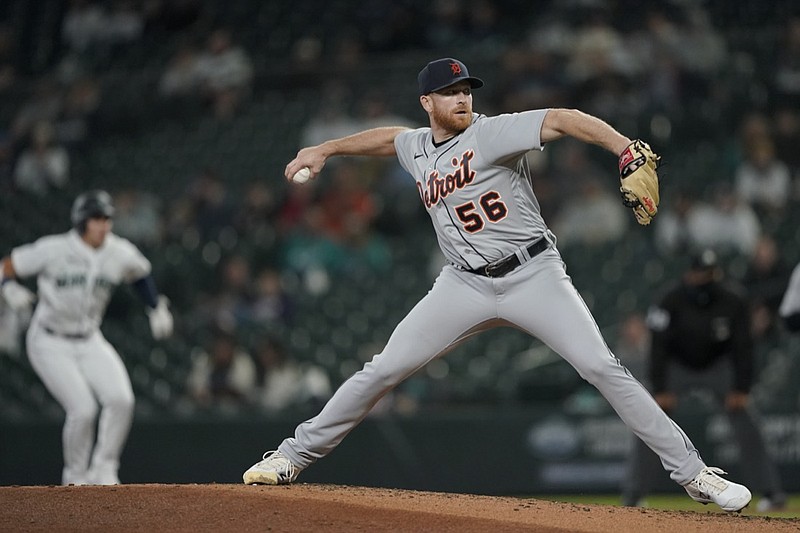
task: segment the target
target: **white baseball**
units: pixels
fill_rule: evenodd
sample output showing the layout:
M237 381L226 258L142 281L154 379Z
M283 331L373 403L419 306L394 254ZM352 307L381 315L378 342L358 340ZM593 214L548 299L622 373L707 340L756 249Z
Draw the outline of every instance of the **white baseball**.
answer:
M311 170L307 167L303 167L292 176L292 181L296 183L304 183L308 181L311 176Z

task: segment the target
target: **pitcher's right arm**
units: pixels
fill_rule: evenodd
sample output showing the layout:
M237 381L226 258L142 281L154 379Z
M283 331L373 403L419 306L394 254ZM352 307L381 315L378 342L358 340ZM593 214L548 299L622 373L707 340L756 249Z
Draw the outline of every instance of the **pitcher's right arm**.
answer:
M409 129L405 127L380 127L367 130L341 138L330 140L318 145L301 149L293 160L286 165L285 176L289 181L301 169L307 166L310 170L312 178L319 174L328 158L335 156L396 156L394 141L397 135Z

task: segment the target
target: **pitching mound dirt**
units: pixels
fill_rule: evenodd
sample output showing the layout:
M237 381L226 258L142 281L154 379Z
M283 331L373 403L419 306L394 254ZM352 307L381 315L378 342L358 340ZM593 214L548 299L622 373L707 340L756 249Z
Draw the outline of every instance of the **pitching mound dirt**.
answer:
M100 531L110 533L127 531L192 532L254 531L329 532L465 532L489 531L496 533L517 531L556 532L730 532L800 532L800 520L724 514L705 510L694 512L673 512L594 505L563 504L539 500L301 483L296 485L272 487L235 485L125 485L109 487L0 487L0 531Z

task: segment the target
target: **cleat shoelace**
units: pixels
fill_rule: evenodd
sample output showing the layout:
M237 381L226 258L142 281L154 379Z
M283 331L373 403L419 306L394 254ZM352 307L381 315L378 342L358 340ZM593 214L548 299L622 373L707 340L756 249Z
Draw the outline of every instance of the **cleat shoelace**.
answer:
M712 493L718 495L728 488L729 485L727 481L720 477L719 474L726 474L728 473L719 468L715 467L708 467L696 478L695 482L698 489L705 495L711 494Z
M293 480L296 475L297 470L294 464L277 451L266 451L262 457L262 463L267 464L276 471L279 476L286 479Z

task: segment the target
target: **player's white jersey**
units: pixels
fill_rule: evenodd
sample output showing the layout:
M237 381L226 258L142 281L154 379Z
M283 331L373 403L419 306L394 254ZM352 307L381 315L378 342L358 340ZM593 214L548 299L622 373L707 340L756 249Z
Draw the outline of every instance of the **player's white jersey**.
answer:
M395 147L400 163L415 179L422 200L433 222L441 249L448 260L454 264L467 269L479 267L508 256L545 233L547 229L532 187L530 172L525 155L530 150L543 148L540 137L542 125L547 109L491 117L475 114L469 128L438 146L434 145L430 128L421 128L401 133L395 140Z
M66 233L42 237L35 242L17 247L10 254L18 277L37 276L39 300L32 321L49 330L63 334L84 334L92 332L99 327L114 288L122 282L130 283L147 275L151 270L151 264L131 242L111 233L107 235L102 246L96 249L84 242L75 229Z

